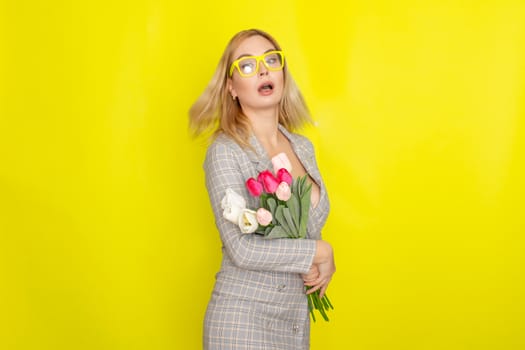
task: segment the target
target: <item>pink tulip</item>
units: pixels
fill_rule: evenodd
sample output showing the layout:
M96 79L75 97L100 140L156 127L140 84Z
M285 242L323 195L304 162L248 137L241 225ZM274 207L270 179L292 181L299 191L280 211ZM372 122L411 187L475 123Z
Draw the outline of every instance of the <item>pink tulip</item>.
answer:
M285 153L284 152L278 154L271 159L274 168L274 172L276 173L281 169L283 168L290 172L292 171L292 166L290 161Z
M276 190L279 185L279 183L275 177L270 171L266 170L260 173L257 180L264 185L263 186L263 187L266 192L271 194L275 193Z
M270 224L273 218L271 212L264 208L260 208L256 211L256 215L257 221L261 226L266 226Z
M289 185L285 182L281 182L277 188L276 192L275 192L278 199L284 201L286 201L290 199L291 195L291 190Z
M277 175L277 179L279 183L284 182L291 186L292 184L293 179L291 175L286 168L282 168L278 170Z
M246 182L246 186L251 195L256 197L260 196L263 191L263 187L262 183L259 182L253 178L249 178Z

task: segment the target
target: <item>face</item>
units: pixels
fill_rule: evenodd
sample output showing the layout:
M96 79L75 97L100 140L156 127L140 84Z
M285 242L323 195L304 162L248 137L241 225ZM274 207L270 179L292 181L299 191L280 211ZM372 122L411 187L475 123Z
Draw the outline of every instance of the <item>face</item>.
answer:
M240 75L239 71L235 68L231 77L228 81L228 87L231 95L237 98L244 112L262 110L260 109L276 108L281 100L283 92L283 70L270 70L260 61L258 66L258 70L256 74L250 77L244 77ZM234 52L233 59L234 61L243 56L259 56L269 51L276 50L273 44L265 38L257 35L245 39Z

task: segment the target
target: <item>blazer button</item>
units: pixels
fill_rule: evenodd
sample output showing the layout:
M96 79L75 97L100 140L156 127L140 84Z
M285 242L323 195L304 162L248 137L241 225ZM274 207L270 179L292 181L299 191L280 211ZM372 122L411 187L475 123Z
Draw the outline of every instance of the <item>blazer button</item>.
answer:
M285 284L281 284L277 286L277 290L279 291L283 291L286 287L286 286Z

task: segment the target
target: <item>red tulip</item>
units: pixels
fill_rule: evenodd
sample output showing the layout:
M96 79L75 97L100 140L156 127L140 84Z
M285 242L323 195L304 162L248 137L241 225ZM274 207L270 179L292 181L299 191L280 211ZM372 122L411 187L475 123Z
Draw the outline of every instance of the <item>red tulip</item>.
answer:
M263 185L259 182L253 178L249 178L246 182L246 186L251 195L256 197L260 196L263 191Z
M269 170L265 170L260 173L258 177L258 182L262 183L265 191L271 194L275 193L276 190L279 185L279 182L275 177Z
M278 170L277 175L277 179L279 183L284 182L286 182L290 187L292 184L293 179L291 174L290 174L286 168L282 168Z

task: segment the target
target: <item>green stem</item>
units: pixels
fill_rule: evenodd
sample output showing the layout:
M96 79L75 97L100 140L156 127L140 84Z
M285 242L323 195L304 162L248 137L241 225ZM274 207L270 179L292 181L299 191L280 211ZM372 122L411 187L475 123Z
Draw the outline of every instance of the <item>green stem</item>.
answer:
M308 303L309 311L313 321L316 322L316 318L315 317L313 305L311 295L308 295Z
M326 301L332 310L334 309L334 308L329 299L327 295L325 293L324 297L326 300Z

